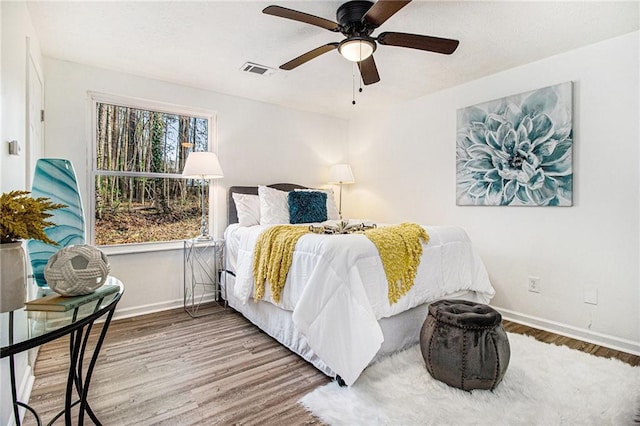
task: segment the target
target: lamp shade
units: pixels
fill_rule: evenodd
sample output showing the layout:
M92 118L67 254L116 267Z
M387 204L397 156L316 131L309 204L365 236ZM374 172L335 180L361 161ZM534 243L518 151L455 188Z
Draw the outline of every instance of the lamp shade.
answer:
M191 152L187 158L182 174L183 178L212 179L216 179L224 177L224 175L216 154L212 152Z
M355 181L351 168L349 164L338 164L330 167L330 172L329 183L334 184L342 183L343 184L350 184L355 183Z

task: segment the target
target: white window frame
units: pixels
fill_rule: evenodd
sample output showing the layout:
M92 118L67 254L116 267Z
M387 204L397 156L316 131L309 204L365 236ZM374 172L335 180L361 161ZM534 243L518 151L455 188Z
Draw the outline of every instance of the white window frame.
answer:
M89 197L88 205L89 209L88 215L87 234L89 243L95 246L95 180L97 175L113 175L137 177L162 178L182 178L181 174L160 173L97 171L97 104L102 103L172 114L202 118L208 121L208 150L217 154L218 148L217 125L217 114L209 110L150 100L98 92L88 91L89 112L91 125L89 130L91 134L90 138L92 142L89 147L87 158L88 180L87 185ZM183 248L183 240L176 241L152 242L99 246L106 254L111 255L181 249ZM213 219L213 199L217 186L217 180L209 180L209 199L208 214L209 228L214 236L216 231Z

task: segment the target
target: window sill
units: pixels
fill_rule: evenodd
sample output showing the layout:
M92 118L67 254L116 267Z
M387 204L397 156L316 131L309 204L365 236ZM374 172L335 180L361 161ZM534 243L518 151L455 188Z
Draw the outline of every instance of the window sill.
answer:
M183 250L184 244L182 240L176 240L178 241L156 242L144 243L126 244L114 245L98 246L98 248L104 252L107 256L128 255L126 254L144 253L174 250Z

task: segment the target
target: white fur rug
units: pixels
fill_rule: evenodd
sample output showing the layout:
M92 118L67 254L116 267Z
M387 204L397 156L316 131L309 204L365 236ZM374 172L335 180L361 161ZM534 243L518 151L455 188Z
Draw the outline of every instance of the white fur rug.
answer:
M427 371L418 345L387 358L368 368L353 386L340 388L335 381L319 388L301 398L300 403L309 411L326 423L332 425L626 425L632 423L640 400L640 367L632 367L617 360L600 358L565 347L541 343L530 337L508 333L511 350L510 364L502 381L493 392L481 390L467 392L450 387L432 378Z

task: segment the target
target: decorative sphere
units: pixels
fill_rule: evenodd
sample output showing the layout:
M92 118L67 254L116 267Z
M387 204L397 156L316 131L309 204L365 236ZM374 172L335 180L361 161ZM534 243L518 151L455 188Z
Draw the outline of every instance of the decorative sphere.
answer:
M72 296L83 295L91 293L104 284L109 273L110 267L107 257L101 250L89 245L73 245L61 249L50 258L44 270L44 274L48 285L54 291L64 296Z

